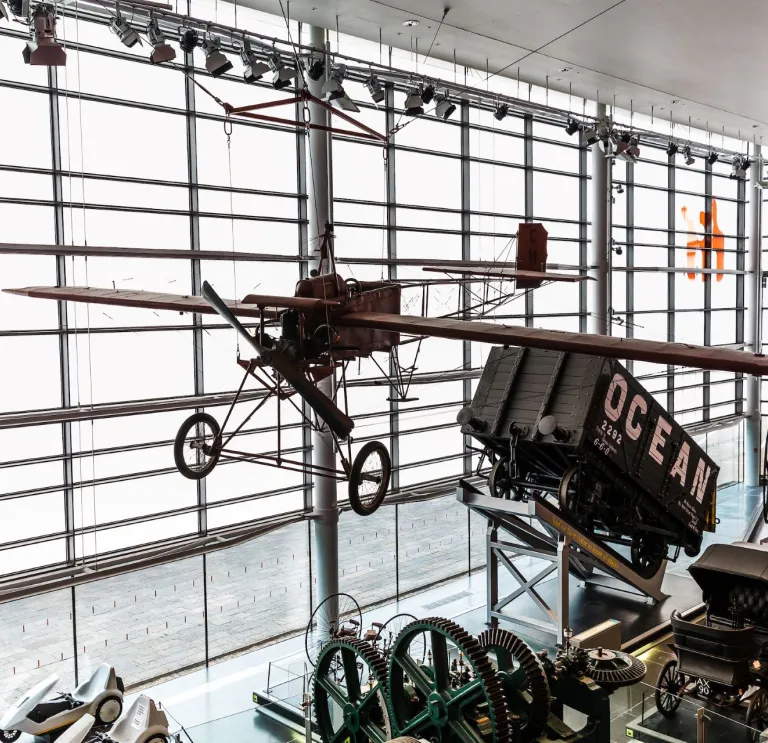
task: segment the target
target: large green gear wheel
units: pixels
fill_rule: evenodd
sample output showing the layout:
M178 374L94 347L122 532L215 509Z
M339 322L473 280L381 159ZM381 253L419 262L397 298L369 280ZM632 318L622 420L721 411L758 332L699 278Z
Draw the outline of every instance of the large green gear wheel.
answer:
M394 735L421 738L441 743L511 743L511 731L503 689L485 653L474 638L456 623L442 618L428 618L413 622L404 627L394 642L389 659L388 679L391 717ZM458 649L472 672L470 681L455 688L451 681L448 640ZM410 643L420 635L430 638L432 666L421 665L408 652ZM407 690L406 675L411 689Z
M539 657L526 642L512 632L497 628L485 630L477 639L478 643L486 653L492 653L495 657L499 678L504 689L509 713L518 715L520 719L522 741L535 740L545 729L550 714L551 700L548 678Z
M383 656L367 642L351 638L329 642L323 647L317 658L313 681L314 709L319 732L324 743L385 743L393 737L388 704L387 683L387 667Z

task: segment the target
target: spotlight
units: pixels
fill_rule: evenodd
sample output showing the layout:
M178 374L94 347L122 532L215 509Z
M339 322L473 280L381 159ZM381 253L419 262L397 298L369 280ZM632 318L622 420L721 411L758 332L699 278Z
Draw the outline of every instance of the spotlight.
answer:
M437 104L435 108L435 116L446 121L449 119L456 110L456 106L449 99L447 90L443 95L438 95L436 99L437 100Z
M692 155L690 146L685 146L682 151L682 153L686 165L689 166L693 165L695 163L695 159Z
M242 48L240 52L241 59L244 66L243 78L249 84L261 79L264 74L270 70L269 66L266 62L259 60L255 53L251 49L249 41L244 38Z
M10 16L4 0L0 0L0 20L4 19L6 20L10 20Z
M292 81L298 74L296 70L285 65L279 53L273 51L267 58L268 65L273 72L273 80L272 84L274 89L281 90L290 86Z
M565 130L568 135L573 135L579 131L579 123L575 120L569 117Z
M137 33L122 17L118 12L117 16L112 18L110 22L110 28L120 39L120 40L126 47L131 48L138 43L141 45L141 41Z
M63 66L66 62L66 53L63 47L55 39L56 17L54 7L41 2L35 9L31 24L33 38L26 45L22 52L25 63L30 65Z
M369 78L364 81L364 84L368 91L373 101L377 104L381 103L385 100L386 94L378 78L375 74L371 74Z
M616 157L631 163L636 163L640 153L638 137L625 133L621 138L616 149Z
M583 136L585 141L587 145L592 145L598 142L600 138L600 134L598 132L596 128L588 128L583 131Z
M732 171L728 178L735 179L745 179L747 176L747 171L751 164L747 157L738 156L734 158L732 165Z
M325 60L323 55L313 53L306 59L305 66L309 78L314 81L318 81L325 75Z
M422 104L423 100L419 91L417 88L411 88L407 96L405 102L405 114L409 116L419 116L423 115L424 111Z
M622 194L624 193L624 189L622 183L618 183L615 187L616 193L618 194Z
M673 157L677 154L678 150L678 145L675 141L670 141L666 149L666 153L669 157Z
M421 98L424 104L426 105L430 104L433 99L435 95L435 89L432 84L428 84L423 87L421 94Z
M156 18L151 18L147 28L148 39L153 48L153 52L150 56L150 60L154 64L171 61L176 58L176 50L166 42L165 36L160 29Z
M494 117L497 121L501 121L508 115L509 111L509 106L503 103L496 106L494 113Z
M707 155L706 160L706 161L709 165L713 165L718 161L719 157L719 156L717 152L711 152Z
M186 53L192 53L197 46L199 41L198 32L194 29L187 29L180 31L179 44L181 49Z
M217 38L206 36L203 41L202 48L206 58L206 70L215 78L219 77L233 68L233 64L220 50L220 40Z
M354 112L359 112L359 108L356 105L349 97L343 87L342 83L346 76L346 65L338 65L333 67L326 82L322 85L322 97L326 100L342 110Z

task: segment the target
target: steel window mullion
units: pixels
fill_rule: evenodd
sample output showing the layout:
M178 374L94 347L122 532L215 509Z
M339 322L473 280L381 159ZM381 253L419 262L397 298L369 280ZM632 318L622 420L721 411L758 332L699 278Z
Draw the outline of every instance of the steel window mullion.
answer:
M524 131L525 135L524 146L524 167L525 199L524 203L525 209L525 222L532 222L534 213L533 186L533 116L526 116L524 119ZM528 328L533 326L533 317L535 309L534 304L534 292L530 290L526 290L525 295L525 324Z
M200 236L199 197L197 157L196 104L195 99L195 75L193 54L184 52L185 74L184 78L186 110L186 130L188 169L190 244L191 254L200 253L201 249ZM200 313L192 313L193 367L194 395L204 395L203 320ZM208 530L206 505L207 501L206 478L197 481L198 533L204 536ZM193 257L190 261L192 295L200 295L202 291L201 260ZM195 407L195 413L203 412L203 407Z
M737 241L736 269L742 271L746 271L746 243L744 237L746 233L746 181L740 178L737 182L737 195L738 199L737 212L737 231L740 236ZM735 337L736 343L745 343L745 273L736 276L736 320ZM743 374L736 374L736 414L744 413L745 378ZM751 198L762 199L762 192L756 192Z
M588 225L589 221L588 208L588 165L587 161L588 151L586 147L579 147L579 172L580 176L579 191L579 275L587 275L586 267L588 264ZM583 333L587 332L588 290L586 280L579 283L579 331Z
M712 268L712 231L714 227L712 220L712 165L706 161L705 168L705 212L706 216L705 237L705 246L703 268ZM711 326L712 318L711 314L712 300L712 275L702 274L704 286L704 345L708 347L711 343ZM707 422L710 418L710 404L711 392L710 387L711 371L703 371L703 384L702 419Z
M634 269L634 163L626 163L626 242L626 266ZM626 335L629 339L634 336L634 271L629 270L625 271L626 311ZM628 370L634 374L635 361L627 361ZM612 312L613 317L618 313ZM610 304L613 308L613 300Z
M471 187L470 140L469 116L470 110L468 101L462 101L460 109L461 119L461 199L462 213L461 220L462 260L471 260L471 235L470 231ZM469 475L472 471L472 454L468 449L471 439L466 434L463 438L464 454L464 474ZM472 304L471 287L466 283L461 286L461 309L463 316ZM472 361L472 344L468 341L462 341L463 369L471 369ZM472 398L472 383L471 379L464 379L463 384L463 401L465 406L470 406Z
M676 221L675 200L675 168L674 161L675 155L670 155L668 159L668 181L667 204L668 208L667 221L667 267L675 268L675 225ZM667 333L669 341L675 341L675 280L677 275L673 272L669 272L667 278ZM667 410L674 416L674 369L673 365L667 365Z

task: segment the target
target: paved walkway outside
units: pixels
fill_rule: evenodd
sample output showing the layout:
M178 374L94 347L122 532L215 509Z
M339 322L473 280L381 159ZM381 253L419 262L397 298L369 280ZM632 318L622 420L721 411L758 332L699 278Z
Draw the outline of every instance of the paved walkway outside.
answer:
M215 658L292 631L303 630L309 618L309 587L308 524L298 523L234 548L211 554L207 559L207 578L203 576L202 558L195 558L76 587L76 642L73 635L71 590L66 590L0 605L0 710L40 679L56 672L60 677L59 689L71 688L74 682L74 649L76 645L80 681L100 662L110 661L130 686L204 661L204 585L207 592L210 657ZM438 499L399 507L399 590L405 592L466 571L469 557L468 511L450 496ZM361 603L368 604L395 596L395 507L384 507L375 515L364 519L352 513L342 514L340 526L340 590L352 594ZM484 523L472 520L472 568L484 565Z

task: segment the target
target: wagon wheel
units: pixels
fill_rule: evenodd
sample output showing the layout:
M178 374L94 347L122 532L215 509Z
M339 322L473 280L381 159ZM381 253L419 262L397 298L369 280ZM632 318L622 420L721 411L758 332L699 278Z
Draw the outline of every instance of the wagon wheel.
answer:
M376 511L383 501L388 489L391 472L391 461L390 456L384 444L378 441L370 441L363 446L353 461L349 477L349 496L350 504L355 513L364 516L370 515Z
M430 618L411 623L404 628L396 640L389 661L388 677L392 722L395 735L415 737L441 743L510 743L510 729L503 689L484 651L473 637L454 622L439 618ZM411 643L420 636L426 636L430 642L431 665L421 665L411 653ZM466 677L451 672L451 659L461 654L469 672Z
M520 741L532 741L544 731L550 713L551 699L548 679L540 659L526 642L511 632L497 628L484 631L477 639L481 647L488 653L504 689L508 710L520 718Z
M509 458L505 457L496 460L491 469L488 479L488 485L491 497L500 498L507 500L511 498L517 500L517 489L510 484L509 467Z
M761 733L768 727L768 692L763 689L759 689L750 699L747 710L746 717L746 722L748 729L748 739L755 742L759 741L761 737Z
M632 540L631 549L631 559L634 567L643 578L649 579L656 575L666 558L668 545L665 539L655 535L647 534L643 536L635 535Z
M323 648L331 641L341 639L359 639L362 625L362 618L359 605L353 597L345 593L337 593L328 597L316 607L311 616L305 632L305 649L308 660L314 666Z
M315 713L321 738L326 743L340 743L345 740L351 743L384 743L392 738L392 734L387 699L386 663L382 655L369 644L360 640L346 639L329 642L318 655L313 684Z
M558 492L558 501L560 510L567 515L580 526L587 527L590 521L590 516L582 501L583 491L589 486L589 481L579 465L574 465L566 471L561 480Z
M678 664L676 659L670 659L663 667L658 679L655 691L655 701L657 709L662 716L669 718L674 717L682 701L682 694L685 684L685 677L678 670Z

